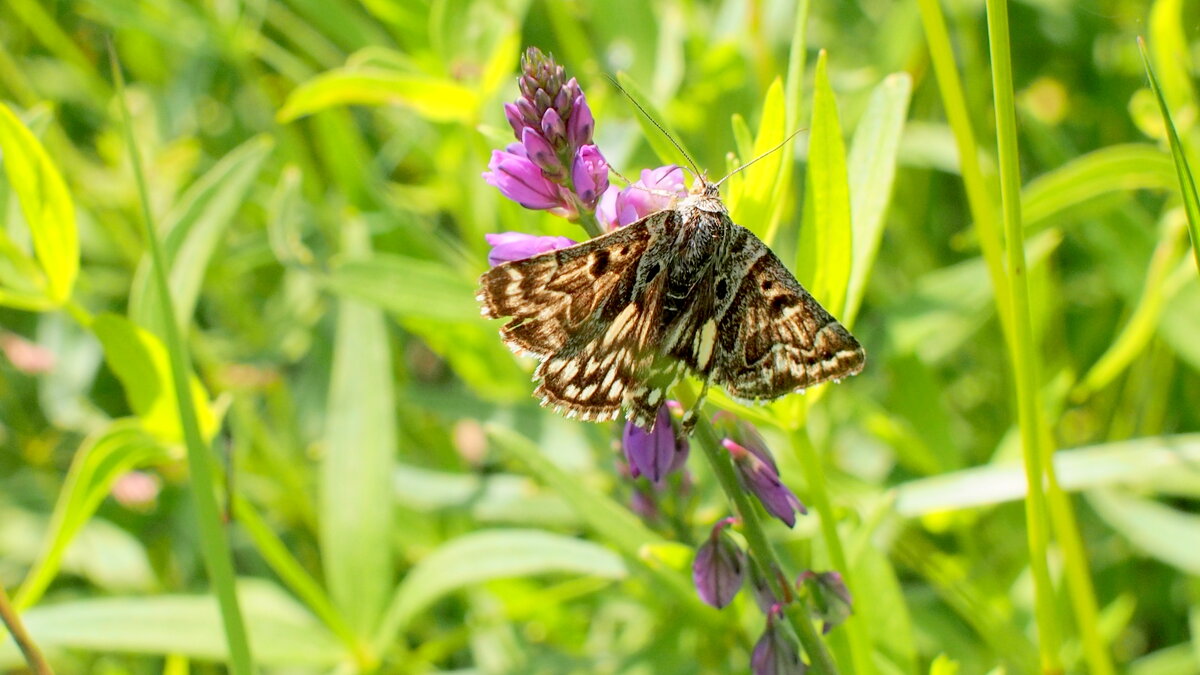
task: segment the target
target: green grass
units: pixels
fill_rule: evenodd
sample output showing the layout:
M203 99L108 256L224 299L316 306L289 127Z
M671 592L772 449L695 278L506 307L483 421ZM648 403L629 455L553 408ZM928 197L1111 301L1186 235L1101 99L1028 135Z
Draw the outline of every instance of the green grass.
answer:
M804 570L840 570L855 599L854 616L825 636L807 616L816 599L797 596L783 623L821 673L1077 672L1170 675L1200 669L1198 509L1200 440L1200 208L1194 178L1200 139L1195 1L1107 2L1094 6L924 0L891 3L555 2L280 0L240 3L12 0L0 9L0 586L55 672L744 673L765 620L747 591L721 612L700 602L690 580L693 553L718 518L742 515L733 537L782 575L769 581L780 595ZM611 74L717 179L803 128L795 141L733 176L722 190L735 220L760 235L868 350L864 374L762 407L745 407L714 387L706 412L726 410L760 427L788 484L812 510L790 531L740 493L734 468L707 421L694 437L688 489L662 498L660 520L643 520L630 507L634 484L616 470L618 426L569 421L535 405L528 361L511 356L472 299L488 253L483 234L508 230L586 238L579 225L508 202L481 179L491 151L512 141L500 106L515 98L518 56L526 44L552 51L586 91L604 156L626 176L681 157L610 83ZM20 648L0 631L0 672L24 667ZM143 500L129 496L131 470L159 488ZM38 370L31 344L54 355L53 369ZM126 83L109 67L110 39Z

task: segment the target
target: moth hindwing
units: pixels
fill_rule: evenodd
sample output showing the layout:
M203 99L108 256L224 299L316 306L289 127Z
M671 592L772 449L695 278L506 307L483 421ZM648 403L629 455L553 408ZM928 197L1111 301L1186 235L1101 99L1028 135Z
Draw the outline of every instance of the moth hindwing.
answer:
M762 402L860 372L866 356L856 339L813 298L759 238L730 220L713 184L702 183L676 205L584 243L497 266L482 276L480 296L485 317L511 317L500 333L512 350L538 358L536 397L569 416L594 421L615 419L623 408L634 424L650 430L670 387L686 372L724 388L736 398Z

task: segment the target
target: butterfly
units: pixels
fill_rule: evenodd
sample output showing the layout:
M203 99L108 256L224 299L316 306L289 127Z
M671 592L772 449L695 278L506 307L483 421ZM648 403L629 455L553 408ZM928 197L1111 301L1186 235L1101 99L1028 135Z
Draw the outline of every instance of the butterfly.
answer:
M514 351L537 358L535 397L569 416L591 421L615 420L623 409L635 425L650 431L670 388L687 373L724 389L736 399L763 403L820 383L855 375L862 370L866 358L860 343L801 286L770 248L747 229L732 222L714 184L700 179L686 197L629 225L577 245L498 265L482 275L478 299L487 318L512 317L500 330L503 341ZM683 420L689 431L704 397L704 392Z

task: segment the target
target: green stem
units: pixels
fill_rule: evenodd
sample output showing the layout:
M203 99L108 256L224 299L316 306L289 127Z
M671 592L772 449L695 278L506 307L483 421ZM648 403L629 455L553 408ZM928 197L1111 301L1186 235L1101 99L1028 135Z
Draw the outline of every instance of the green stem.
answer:
M804 470L813 507L816 511L823 537L827 546L833 568L840 572L847 586L853 595L863 601L862 594L854 594L854 584L852 570L844 551L826 482L823 464L804 428L792 433L793 447ZM849 637L851 657L854 665L854 672L866 674L876 672L871 657L871 644L857 615L852 615L844 624Z
M741 519L742 531L748 543L752 557L761 566L764 576L776 597L784 598L796 595L789 590L783 588L777 575L773 573L774 569L784 570L776 553L765 534L757 513L738 481L731 459L721 446L715 430L707 419L700 418L695 431L700 445L723 490L732 502ZM785 614L809 657L813 671L817 675L833 675L838 672L836 664L816 630L810 618L811 614L805 598L798 598L796 603L800 605L801 612L790 611ZM784 571L785 579L793 577Z
M211 451L202 438L189 385L191 369L186 345L181 337L166 276L165 257L157 234L149 204L148 193L124 92L124 82L114 48L110 42L110 55L123 129L138 190L146 242L151 255L153 279L160 301L160 311L166 319L163 323L164 337L169 357L174 392L187 451L191 487L195 497L202 552L209 577L216 594L229 648L230 670L236 675L250 675L254 669L244 623L238 603L231 552L223 533L220 513L215 495Z
M23 654L32 672L38 675L53 675L53 671L46 662L40 650L27 632L19 616L13 608L6 590L0 584L0 620L11 635Z
M1000 176L1002 215L1006 234L1009 290L1012 314L1012 351L1018 418L1022 442L1028 495L1025 501L1030 562L1035 591L1035 608L1040 638L1039 647L1043 671L1049 673L1062 672L1059 618L1047 561L1048 527L1038 379L1038 357L1033 334L1021 217L1019 161L1011 64L1007 7L1005 0L986 0Z

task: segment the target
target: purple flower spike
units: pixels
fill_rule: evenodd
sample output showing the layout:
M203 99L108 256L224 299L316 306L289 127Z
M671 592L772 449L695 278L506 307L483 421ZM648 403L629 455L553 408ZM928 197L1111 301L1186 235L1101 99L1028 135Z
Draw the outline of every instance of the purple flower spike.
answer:
M503 105L505 117L519 142L493 154L485 179L510 199L529 209L546 210L574 221L593 212L600 197L608 188L608 165L598 148L591 143L594 119L579 84L574 78L566 79L564 70L551 56L529 46L521 57L522 72L517 81L522 95L515 102Z
M504 151L494 150L489 165L490 171L483 173L483 177L491 185L498 188L505 197L531 209L549 209L561 206L562 199L557 186L545 177L539 167L524 156L524 149L518 144L514 144Z
M734 522L735 518L730 517L715 523L709 538L698 549L693 566L693 579L699 596L706 603L719 609L728 605L740 590L745 576L746 554L724 533L724 529Z
M751 660L751 672L755 675L804 675L807 671L807 666L801 659L798 648L777 625L778 617L782 617L782 608L776 604L768 613L766 630L753 649Z
M486 242L493 247L488 256L489 265L493 267L506 262L525 259L543 253L572 246L578 243L566 237L546 236L538 236L515 232L505 232L494 234L485 234Z
M575 157L572 168L572 178L576 194L588 209L595 209L597 202L609 185L608 177L609 169L607 163L595 145L584 145L578 152Z
M841 574L836 571L820 572L807 571L800 576L797 584L806 588L813 600L813 617L823 622L823 633L828 633L831 629L844 622L852 613L852 598Z
M790 527L795 527L795 512L807 513L806 509L800 501L781 481L777 470L749 449L728 438L723 440L722 444L733 456L743 483L758 499L767 511L781 520Z
M657 485L671 472L680 468L685 464L689 451L689 445L686 437L679 434L676 429L667 406L663 405L659 409L652 432L647 432L631 422L626 422L623 434L622 445L633 477L644 475Z
M550 143L539 133L530 128L525 128L521 136L522 146L528 159L544 172L548 178L561 175L564 168Z
M669 207L673 201L688 194L683 182L683 170L673 164L650 170L643 170L640 179L623 190L611 185L601 199L596 213L597 219L611 229L628 225L652 213Z

